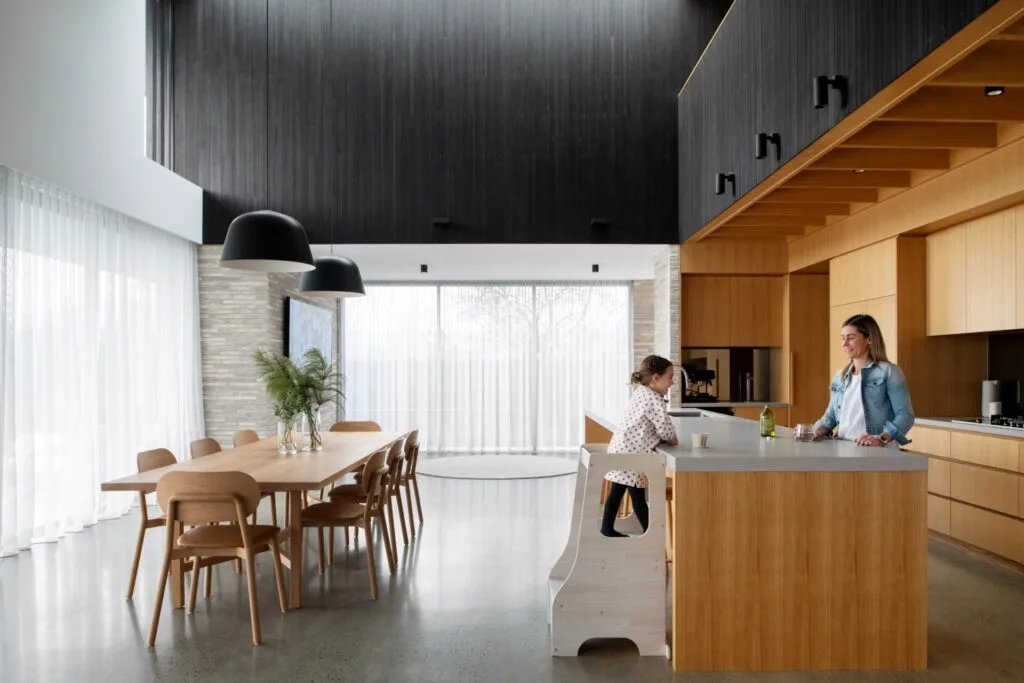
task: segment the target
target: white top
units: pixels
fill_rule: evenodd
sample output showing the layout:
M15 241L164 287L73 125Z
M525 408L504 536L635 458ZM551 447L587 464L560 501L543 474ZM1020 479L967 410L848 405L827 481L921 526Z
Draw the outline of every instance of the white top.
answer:
M620 428L615 429L607 453L641 453L654 452L659 443L675 438L675 429L668 415L666 398L648 387L639 384L632 393L623 424ZM647 487L648 482L646 476L632 470L613 470L606 475L604 479L629 486Z
M850 375L850 382L845 392L838 422L838 438L846 440L855 440L867 433L866 422L863 403L861 373Z

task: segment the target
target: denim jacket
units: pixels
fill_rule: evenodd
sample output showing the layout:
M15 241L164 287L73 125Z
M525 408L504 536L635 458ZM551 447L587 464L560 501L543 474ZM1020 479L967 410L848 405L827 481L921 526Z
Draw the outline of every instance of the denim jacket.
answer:
M862 395L867 433L873 435L879 435L884 431L901 445L909 443L906 434L914 423L914 415L904 373L896 365L886 362L869 362L861 370ZM823 426L831 430L837 426L841 415L845 392L851 380L849 376L843 377L844 370L836 373L830 386L830 401L827 409L815 426Z

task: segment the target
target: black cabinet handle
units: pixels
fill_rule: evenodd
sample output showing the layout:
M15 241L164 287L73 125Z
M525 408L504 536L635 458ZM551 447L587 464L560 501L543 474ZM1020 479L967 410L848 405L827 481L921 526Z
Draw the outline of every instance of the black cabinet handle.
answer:
M719 173L716 175L715 190L715 195L721 195L725 193L725 183L729 182L731 186L732 195L735 196L735 173Z
M839 75L834 75L830 78L824 75L820 75L813 78L813 104L816 109L825 108L828 104L829 96L828 92L830 87L836 90L840 96L840 106L845 107L847 98L848 84L845 76Z
M776 152L776 161L781 160L781 136L777 133L762 133L757 133L756 150L756 159L763 159L767 157L767 147L769 143L774 144Z

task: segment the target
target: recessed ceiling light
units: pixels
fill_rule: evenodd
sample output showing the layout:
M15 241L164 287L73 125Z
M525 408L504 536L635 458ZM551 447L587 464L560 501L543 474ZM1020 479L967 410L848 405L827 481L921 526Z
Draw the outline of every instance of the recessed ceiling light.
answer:
M857 174L864 173L865 171L865 169L853 169L852 172Z
M991 97L1000 96L1005 93L1005 86L985 86L984 91L986 96Z

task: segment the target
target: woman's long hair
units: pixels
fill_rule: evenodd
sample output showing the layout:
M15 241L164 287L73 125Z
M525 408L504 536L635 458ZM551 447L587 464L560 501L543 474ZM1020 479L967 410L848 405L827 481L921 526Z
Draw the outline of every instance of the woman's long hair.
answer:
M872 316L865 314L857 314L845 320L841 327L852 326L869 340L868 359L873 362L888 362L884 339L880 328L877 322ZM843 377L848 376L852 369L853 365L852 361L844 370Z

